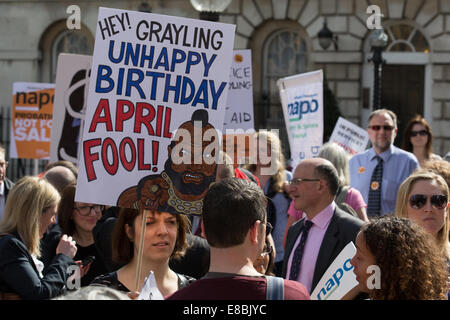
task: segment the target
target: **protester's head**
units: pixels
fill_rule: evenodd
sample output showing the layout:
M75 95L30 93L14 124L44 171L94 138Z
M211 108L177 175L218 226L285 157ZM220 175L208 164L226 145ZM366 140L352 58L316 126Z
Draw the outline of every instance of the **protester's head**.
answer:
M74 182L76 182L76 175L71 170L66 167L62 166L55 166L45 172L44 177L49 182L61 193L66 186Z
M393 143L397 133L397 117L393 111L386 109L380 109L371 113L369 117L369 123L367 131L369 135L369 138L376 153L378 154L382 153L390 148Z
M87 232L92 232L98 221L101 217L104 206L95 204L74 201L76 189L76 183L72 183L65 187L63 191L62 191L60 204L58 208L58 223L63 234L66 234L71 236L78 233Z
M425 169L433 172L443 177L449 187L450 187L450 164L448 161L444 160L429 160L424 162L421 166L422 169Z
M285 181L285 160L282 151L281 143L278 135L271 131L259 131L255 137L257 141L257 166L259 169L261 175L271 175L273 179L273 187L276 192L283 192L283 185Z
M60 198L58 191L46 180L35 177L26 176L18 180L10 191L5 206L4 214L0 224L0 233L12 233L17 232L23 240L30 253L40 256L40 239L50 225L55 223L57 208Z
M345 186L350 185L349 162L349 155L342 147L337 144L333 142L328 142L323 145L319 150L318 157L326 159L330 161L336 169L338 173L339 178L340 186Z
M4 180L6 176L6 170L8 163L5 159L5 150L1 144L0 145L0 182L1 184Z
M188 246L186 238L186 234L189 230L190 224L186 215L148 210L146 221L143 256L146 259L159 262L164 261L168 262L170 258L179 258L183 256ZM121 208L113 232L112 240L113 256L114 261L120 263L128 263L138 254L141 233L142 219L142 214L137 209Z
M226 153L222 151L220 151L218 155L218 159L219 159L217 166L216 181L217 182L223 179L234 177L234 168L233 161L230 156Z
M449 210L448 206L449 194L449 189L444 179L440 176L432 172L422 169L411 174L400 186L398 191L395 214L400 217L409 218L435 237L440 248L445 257L450 258L450 249L448 244L449 228Z
M336 170L331 162L322 158L315 158L311 159L305 159L298 165L294 172L293 178L290 183L289 190L290 196L293 198L295 209L304 211L310 219L322 210L332 202L336 195L339 187L339 178Z
M53 300L131 300L129 296L125 293L107 286L99 285L90 285L81 288L74 291L70 291L67 293L52 299Z
M220 248L227 248L237 246L243 244L247 237L250 230L256 227L259 228L261 248L263 247L265 237L264 232L266 221L266 199L261 188L254 183L246 180L235 178L229 178L220 181L212 186L205 197L203 207L203 220L206 238L211 247Z
M447 287L446 281L448 273L445 260L439 252L436 245L425 231L410 220L391 216L386 216L363 225L356 239L357 252L351 261L361 291L368 293L373 300L415 300L446 299Z
M432 147L433 137L432 130L427 121L420 115L415 115L409 122L406 127L403 139L402 149L407 150L405 151L413 152L415 148L425 148L426 158L430 156L432 152Z
M53 168L59 166L64 167L68 169L72 172L76 179L78 178L78 170L77 166L73 163L69 161L64 160L60 160L58 161L52 162L48 164L47 165L45 169L47 171L48 171Z

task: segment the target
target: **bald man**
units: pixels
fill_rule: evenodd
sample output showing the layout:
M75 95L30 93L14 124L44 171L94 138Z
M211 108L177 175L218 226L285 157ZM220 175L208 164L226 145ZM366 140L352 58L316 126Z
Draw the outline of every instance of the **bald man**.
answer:
M57 166L50 169L45 173L44 178L52 184L59 192L61 194L63 189L68 185L74 182L76 182L76 177L72 171L66 167L62 166Z
M338 174L332 163L322 158L305 159L296 167L293 178L290 183L289 192L293 198L295 209L304 211L307 216L294 224L289 228L286 240L286 248L283 266L283 278L299 281L306 286L307 290L311 293L327 269L345 246L351 241L355 242L356 236L363 222L340 209L334 201L339 185L339 179Z

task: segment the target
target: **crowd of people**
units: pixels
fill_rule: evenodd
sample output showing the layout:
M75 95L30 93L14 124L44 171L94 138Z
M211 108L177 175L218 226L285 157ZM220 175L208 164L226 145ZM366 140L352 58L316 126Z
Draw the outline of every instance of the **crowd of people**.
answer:
M217 155L223 160L217 167L216 181L210 187L203 200L202 215L196 217L160 211L113 207L75 201L77 167L66 161L53 162L38 177L26 176L13 183L6 176L5 150L0 145L0 299L137 299L151 274L162 298L170 300L240 300L309 300L313 291L329 267L350 241L356 245L356 254L350 260L358 285L345 295L345 299L395 300L400 299L448 299L450 288L449 201L450 163L432 152L432 129L423 117L415 116L406 127L402 149L393 145L398 130L396 114L387 109L379 109L370 114L367 131L372 146L364 152L351 157L336 143L324 143L317 158L305 159L291 172L286 169L280 139L269 131L256 134L256 143L265 145L272 152L271 162L238 167L223 151ZM271 175L264 174L264 167L276 168ZM379 272L379 280L371 276L375 266Z

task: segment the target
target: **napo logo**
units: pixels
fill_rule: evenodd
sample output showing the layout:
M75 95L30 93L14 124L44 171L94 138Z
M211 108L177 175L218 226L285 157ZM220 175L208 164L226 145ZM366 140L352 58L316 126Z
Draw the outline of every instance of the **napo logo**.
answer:
M297 99L292 103L288 103L288 114L291 121L296 121L301 120L304 114L313 113L317 111L319 107L318 100L314 97L317 97L317 93L312 95L306 95L295 97Z

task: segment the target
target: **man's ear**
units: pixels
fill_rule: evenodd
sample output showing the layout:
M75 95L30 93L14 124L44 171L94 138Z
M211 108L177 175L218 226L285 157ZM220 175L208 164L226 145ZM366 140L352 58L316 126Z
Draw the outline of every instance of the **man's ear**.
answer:
M251 243L253 244L257 244L258 242L258 237L261 231L260 228L261 230L260 224L261 226L261 221L259 220L257 220L251 227L249 231L249 235Z

